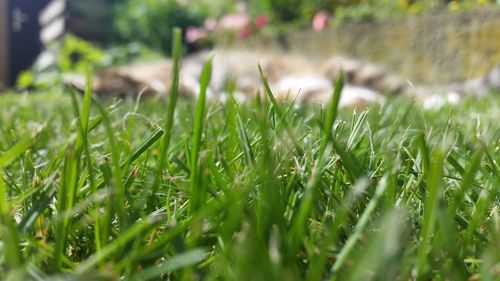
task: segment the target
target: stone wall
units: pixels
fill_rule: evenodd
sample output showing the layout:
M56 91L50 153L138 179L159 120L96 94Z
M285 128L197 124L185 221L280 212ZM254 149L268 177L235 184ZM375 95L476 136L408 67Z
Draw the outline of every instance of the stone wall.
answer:
M349 56L381 64L390 70L417 82L432 83L441 83L462 80L483 75L493 68L496 64L500 64L500 9L485 11L472 11L460 13L441 13L377 22L348 24L322 32L316 33L309 31L296 32L288 35L281 40L256 40L246 46L255 47L262 44L266 48L279 48L286 47L289 51L304 53L319 59L335 54Z

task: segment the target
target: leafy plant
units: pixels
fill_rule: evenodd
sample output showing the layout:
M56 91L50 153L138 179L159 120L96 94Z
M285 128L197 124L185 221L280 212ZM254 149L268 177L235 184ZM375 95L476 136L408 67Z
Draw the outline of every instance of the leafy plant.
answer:
M137 59L144 60L158 59L160 54L139 43L124 44L119 46L102 49L89 42L67 33L60 47L45 53L39 57L31 69L21 72L17 79L16 86L21 89L33 88L38 90L56 88L61 85L61 73L74 73L85 74L89 69L96 70L114 65L130 63Z
M156 50L161 51L166 54L170 54L173 38L172 27L180 27L184 32L188 26L202 26L205 16L202 10L197 10L188 5L183 5L175 0L145 0L143 1L129 0L116 6L116 18L115 25L117 33L118 41L125 42L139 42Z

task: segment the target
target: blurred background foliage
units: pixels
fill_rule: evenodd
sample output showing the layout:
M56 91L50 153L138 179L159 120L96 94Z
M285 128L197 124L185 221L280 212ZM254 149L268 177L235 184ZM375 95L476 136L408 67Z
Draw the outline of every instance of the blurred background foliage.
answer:
M234 0L220 0L216 1L206 0L128 0L115 3L115 20L114 37L120 42L127 42L134 41L143 43L152 48L169 54L171 43L171 27L180 26L184 31L190 26L203 26L205 19L210 18L217 19L229 13L244 12L251 16L264 15L269 19L270 24L266 26L266 33L271 35L297 29L310 27L314 15L319 11L325 11L331 14L331 25L337 25L349 22L371 21L416 14L439 11L457 11L484 7L494 5L499 5L500 0L457 0L453 1L445 0L246 0L242 1Z
M62 85L62 73L78 73L83 74L90 70L97 70L111 66L130 63L136 60L153 60L158 59L162 56L160 52L153 50L142 43L134 42L110 47L103 49L94 44L70 34L65 37L55 56L48 55L41 55L31 69L21 72L17 78L16 86L21 89L34 88L38 90L54 90ZM52 62L54 56L55 58L55 63Z
M210 10L204 9L208 4L196 1L193 3L185 4L175 0L143 0L139 1L133 0L128 0L123 4L117 4L115 8L115 25L116 37L118 42L130 42L134 41L141 42L154 49L160 50L168 54L171 52L172 32L172 28L176 26L185 30L190 26L201 26L208 15Z
M456 12L473 9L500 8L500 0L307 0L127 0L70 0L69 29L85 40L67 34L57 50L57 57L51 71L47 71L45 56L41 56L32 69L24 72L19 76L17 85L21 88L43 88L53 84L54 79L60 79L60 73L65 72L84 73L87 68L98 69L118 64L129 63L139 58L142 60L171 54L172 30L174 26L181 27L185 37L190 29L198 32L197 36L203 39L183 45L186 53L211 46L221 38L235 39L239 37L258 36L277 38L290 31L313 28L313 22L319 13L328 15L326 26L334 27L345 23L374 21L425 13ZM231 22L238 21L239 27L221 28L223 21L229 17ZM244 25L240 26L243 19Z

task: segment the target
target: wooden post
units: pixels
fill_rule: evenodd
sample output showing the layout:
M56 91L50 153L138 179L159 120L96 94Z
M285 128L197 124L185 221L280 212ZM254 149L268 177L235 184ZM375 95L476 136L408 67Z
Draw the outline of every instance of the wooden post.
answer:
M7 39L8 29L8 23L7 0L0 0L0 89L6 86L8 78L8 66L9 62L8 57L8 43Z
M0 28L2 25L1 21L7 27L0 29L6 33L3 35L4 39L0 39L0 44L4 45L6 55L3 63L6 78L2 81L4 85L9 86L14 84L19 73L31 67L39 54L44 50L44 45L56 40L64 30L64 17L59 15L64 13L65 4L65 0L41 0L31 1L9 0L0 0Z

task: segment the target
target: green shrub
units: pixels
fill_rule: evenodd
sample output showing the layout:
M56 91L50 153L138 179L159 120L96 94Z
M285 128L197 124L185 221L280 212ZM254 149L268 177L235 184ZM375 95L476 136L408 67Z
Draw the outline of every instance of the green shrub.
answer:
M171 52L172 38L172 27L176 26L184 30L190 26L198 26L202 25L204 18L203 12L192 7L185 6L174 0L146 0L142 1L128 0L126 2L116 6L116 16L115 25L118 41L127 42L140 42L154 49L159 50L167 54Z
M287 22L294 21L298 19L302 16L305 9L307 1L301 0L261 0L263 6L268 12L274 21L275 20L281 22Z
M465 10L494 5L500 1L490 0L457 0L453 1L443 0L344 0L256 0L250 0L250 9L254 12L264 13L269 15L276 25L294 23L303 26L307 26L316 12L320 10L325 10L330 12L334 15L336 23L367 21L384 19L396 16L401 16L414 14L442 9L457 10Z
M104 50L96 46L89 42L75 36L68 34L65 37L61 45L56 52L40 56L32 67L20 73L16 82L16 86L20 89L24 89L31 88L39 90L53 89L59 87L61 83L61 73L77 73L84 74L89 69L97 70L115 65L126 64L138 60L150 60L159 58L160 54L148 48L142 44L136 43L125 44Z

